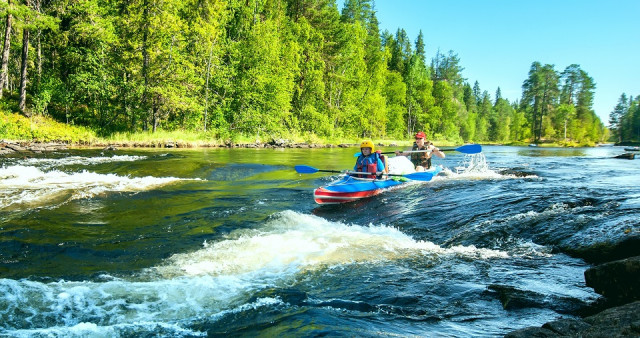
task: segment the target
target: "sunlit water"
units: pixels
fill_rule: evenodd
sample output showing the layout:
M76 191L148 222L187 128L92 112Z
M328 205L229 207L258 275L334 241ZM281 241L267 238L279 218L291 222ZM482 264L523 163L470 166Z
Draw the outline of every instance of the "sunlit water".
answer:
M569 255L575 249L639 234L640 162L611 158L623 151L618 147L585 149L534 149L523 147L484 147L484 153L471 156L450 152L445 160L433 160L446 168L431 182L411 182L369 199L338 206L317 206L312 199L312 190L337 178L328 174L296 174L293 165L304 164L323 169L341 170L353 167L355 149L285 149L123 150L114 152L79 150L0 160L0 335L23 337L267 335L428 336L500 336L512 330L570 316L598 296L584 285L583 271L591 265Z

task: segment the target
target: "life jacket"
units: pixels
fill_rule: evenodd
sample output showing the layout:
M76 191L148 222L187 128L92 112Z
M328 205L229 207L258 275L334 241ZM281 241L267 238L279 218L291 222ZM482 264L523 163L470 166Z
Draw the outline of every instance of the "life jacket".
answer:
M376 177L375 173L385 171L385 168L378 168L377 162L380 158L386 166L386 159L378 153L373 153L365 157L365 156L361 155L359 156L356 163L358 173L359 172L365 172L374 173L374 175L368 175L365 177L375 179ZM357 175L361 177L366 175Z
M415 153L411 153L411 157L410 159L414 166L421 166L425 168L425 169L429 169L431 166L431 157L430 157L428 152L417 152ZM428 147L426 145L421 148L419 148L417 144L414 142L412 149L412 151L423 150L427 150Z

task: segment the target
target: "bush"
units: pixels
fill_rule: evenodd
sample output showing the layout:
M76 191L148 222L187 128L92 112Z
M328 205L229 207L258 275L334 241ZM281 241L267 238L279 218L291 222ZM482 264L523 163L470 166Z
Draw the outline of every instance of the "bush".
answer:
M4 111L0 111L0 139L28 141L47 142L86 143L92 142L95 138L94 132L86 128L64 124L47 117L41 116L35 116L28 118L16 113L12 113Z

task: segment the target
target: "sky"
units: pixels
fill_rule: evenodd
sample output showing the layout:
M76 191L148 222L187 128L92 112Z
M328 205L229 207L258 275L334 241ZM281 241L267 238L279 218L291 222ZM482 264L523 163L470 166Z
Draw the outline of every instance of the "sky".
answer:
M561 72L570 64L577 64L593 78L596 84L593 108L604 124L608 125L609 115L617 103L622 93L635 96L640 95L640 0L441 0L375 0L375 8L381 31L387 30L394 34L398 28L404 28L413 43L421 30L424 35L428 63L438 50L446 54L451 50L458 55L463 70L462 75L472 86L477 80L482 91L487 90L493 99L499 86L502 96L512 102L521 98L523 82L527 79L531 64L536 61L553 65L556 71Z

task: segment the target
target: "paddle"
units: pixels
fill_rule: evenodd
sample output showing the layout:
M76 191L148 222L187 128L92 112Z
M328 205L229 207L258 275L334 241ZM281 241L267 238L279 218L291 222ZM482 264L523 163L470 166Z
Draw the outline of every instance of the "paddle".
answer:
M439 151L456 151L467 154L474 154L481 153L482 149L481 145L477 144L469 144L454 148L440 148ZM427 152L431 152L431 150L417 150L415 151L401 151L401 153L410 153ZM381 152L381 154L395 154L395 151L391 152ZM354 157L358 157L362 154L359 152L355 154L354 153Z
M343 171L335 170L319 169L304 165L296 165L295 170L299 173L303 174L307 174L319 172L339 173L352 174L359 174L372 175L372 173L368 172ZM430 181L433 177L433 172L418 172L410 174L405 175L397 174L384 174L390 176L395 176L404 177L413 180L426 181ZM383 174L381 173L375 173L378 174Z

